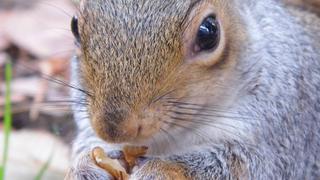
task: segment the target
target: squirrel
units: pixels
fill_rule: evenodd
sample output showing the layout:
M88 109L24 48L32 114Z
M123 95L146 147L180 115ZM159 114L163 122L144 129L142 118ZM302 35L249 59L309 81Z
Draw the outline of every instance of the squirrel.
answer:
M78 16L72 19L72 31L75 37L77 46L77 54L72 61L72 84L80 88L72 91L72 97L80 102L73 106L75 120L78 126L78 134L73 144L72 157L72 165L65 179L113 179L110 175L94 164L89 154L94 147L101 147L108 152L116 151L127 145L140 145L149 147L147 156L143 158L131 175L130 179L298 179L320 179L320 18L316 13L276 0L169 0L80 0Z

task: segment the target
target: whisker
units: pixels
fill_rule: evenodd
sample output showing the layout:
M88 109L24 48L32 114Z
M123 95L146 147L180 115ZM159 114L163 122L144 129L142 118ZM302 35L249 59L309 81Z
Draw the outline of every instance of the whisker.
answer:
M44 6L56 8L54 9L58 10L69 17L70 18L74 17L65 10L60 7L59 7L56 5L46 2L39 2L39 4Z
M169 132L165 129L160 127L160 131L162 131L168 138L169 136L169 140L170 138L173 142L173 143L177 145L176 140L170 133L171 132ZM171 144L169 142L168 140L168 144Z
M236 113L225 110L223 110L222 106L212 105L204 105L192 103L175 101L167 101L167 104L164 104L164 106L169 107L176 107L180 109L192 110L196 111L200 111L200 110L208 112L220 113L236 115L241 115L238 113ZM258 117L248 116L244 116L242 115L238 118L245 119L255 119Z
M56 31L60 31L67 32L71 35L72 33L72 31L70 29L61 27L48 27L48 30ZM73 36L69 36L72 37L73 37Z
M248 121L248 119L239 117L225 115L223 114L207 114L195 113L191 113L181 112L173 110L167 110L167 112L173 113L177 115L185 116L189 116L196 117L194 118L200 117L208 121L209 122L213 121L212 120L211 118L224 118L229 119L233 121L243 122L247 124L254 125L259 125L252 121Z
M65 54L66 55L73 54L75 51L75 49L69 49L67 50L59 51L53 52L53 53L48 55L47 58L54 57L56 56Z
M34 69L27 66L28 65L18 64L21 66L34 72L39 73L41 77L47 80L55 83L61 85L65 86L69 88L77 90L91 97L92 97L92 94L89 92L75 86L71 85L64 81L53 77L45 74L37 70L34 70Z
M236 129L240 127L231 126L233 125L228 124L218 121L212 122L214 121L210 121L206 119L199 119L199 117L194 118L196 119L192 118L193 119L189 118L188 119L186 118L176 117L176 116L165 114L168 116L173 119L178 120L190 122L195 122L199 123L203 125L209 125L209 126L213 124L213 125L218 124L226 125Z
M167 111L180 115L184 115L197 116L212 117L228 118L235 119L248 119L250 118L245 118L238 116L228 116L224 114L214 114L202 113L196 112L198 113L185 112L174 110L167 110Z
M68 113L72 113L72 110L70 108L66 108L60 107L59 108L55 107L43 107L42 110L45 111L54 111L52 110L56 111Z
M55 104L59 105L61 104L74 105L72 104L81 105L89 105L89 103L85 101L44 101L46 102L41 102L36 104Z
M205 136L202 135L198 133L199 132L195 129L193 129L189 127L184 126L180 124L174 122L170 122L163 120L159 120L166 124L170 126L175 125L173 126L181 127L179 128L186 130L190 130L187 132L191 132L194 133L198 136L205 139Z
M166 96L167 96L174 92L176 90L173 90L169 91L157 97L153 100L152 100L150 104L155 103L159 101Z
M157 147L155 149L156 151L154 152L159 153L160 146L159 145L155 139L154 136L151 136L152 144L153 144Z
M211 123L209 122L203 122L198 120L188 119L181 118L172 116L168 116L171 118L175 120L181 121L188 122L195 124L195 123L199 124L201 123L202 125L206 125L219 129L223 131L225 131L231 134L234 134L234 132L227 130L221 128L215 125L221 124L219 125L224 125L235 129L237 128L239 128L228 124L227 124L220 122Z
M188 133L193 133L202 138L205 140L208 140L213 142L213 140L212 138L205 135L201 132L195 128L192 128L184 126L180 124L174 122L170 122L162 120L161 121L167 124L177 126L184 129L189 130ZM240 133L238 133L232 132L221 127L214 126L213 124L209 125L220 130L227 133L231 134L232 136L236 136L240 138L242 137ZM190 121L189 121L185 119L173 118L174 119L180 121L189 122L194 124L198 122ZM249 145L247 146L257 147L256 145L248 143L243 142L243 143ZM228 124L219 123L222 125L226 125ZM212 143L213 145L215 144L213 143ZM235 126L234 128L236 128ZM170 116L169 117L170 119Z
M244 123L253 127L259 126L261 125L252 121L248 121L240 119L233 118L228 116L221 116L219 117L225 118L229 120L238 122L243 123ZM209 117L197 116L202 119L199 120L204 121L209 123L213 123L212 119L212 118ZM214 123L223 123L220 121L216 121Z

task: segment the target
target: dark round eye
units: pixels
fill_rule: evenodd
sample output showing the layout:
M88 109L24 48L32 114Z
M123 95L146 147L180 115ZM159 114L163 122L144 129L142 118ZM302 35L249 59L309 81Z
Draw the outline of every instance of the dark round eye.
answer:
M78 18L75 16L73 16L71 23L71 29L73 34L76 39L77 42L80 42L80 37L78 25Z
M206 18L203 21L200 26L198 31L196 43L197 49L199 51L206 51L214 49L218 45L220 37L220 35L219 24L216 19L215 16L211 15Z

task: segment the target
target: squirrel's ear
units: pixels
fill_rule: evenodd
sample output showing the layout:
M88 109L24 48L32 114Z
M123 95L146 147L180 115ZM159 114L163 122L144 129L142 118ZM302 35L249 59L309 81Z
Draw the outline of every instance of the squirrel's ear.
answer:
M213 11L209 8L201 14L196 14L190 18L187 26L183 36L183 52L185 59L186 63L195 63L200 65L211 66L217 63L224 51L225 47L225 36L224 32L223 27L219 18Z

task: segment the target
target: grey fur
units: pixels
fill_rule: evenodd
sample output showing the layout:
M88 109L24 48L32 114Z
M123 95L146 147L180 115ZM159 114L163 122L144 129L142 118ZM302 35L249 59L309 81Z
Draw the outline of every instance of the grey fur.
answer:
M159 151L153 150L149 154L171 162L176 162L185 166L187 170L187 177L193 179L320 179L320 56L319 52L320 44L320 18L309 12L285 6L279 1L273 0L235 0L229 2L237 14L240 24L244 24L242 31L249 35L245 43L241 44L234 43L231 47L234 51L236 64L232 70L230 82L222 82L227 95L233 97L225 110L247 118L238 118L236 122L227 112L220 112L236 126L241 125L237 128L231 128L233 135L227 134L213 137L211 132L204 131L209 127L200 127L205 125L185 124L196 131L200 131L209 137L196 136L189 130L171 132L176 142L168 141L168 147ZM106 143L96 136L90 124L87 113L81 114L77 110L84 107L74 107L75 116L79 129L79 134L74 144L74 169L73 176L83 180L85 176L79 177L78 169L84 164L80 162L79 154L88 152L94 147L98 145L110 150L118 147ZM79 61L75 58L72 65L73 75L73 83L82 86L79 74ZM219 105L215 98L207 97L209 101L203 107L211 107L211 105ZM91 169L99 169L91 165L85 171L87 177L97 172ZM72 96L76 99L85 98L83 93L74 91ZM135 176L139 178L148 179L148 175L143 177L138 172ZM210 116L209 121L216 122L217 117ZM218 131L213 126L209 131ZM99 171L104 179L107 175ZM218 92L215 88L208 92ZM155 149L158 145L150 143ZM160 178L152 176L151 174L149 178ZM241 169L241 173L234 173ZM205 108L201 111L206 114ZM197 140L185 140L189 138ZM159 144L164 143L159 140Z

